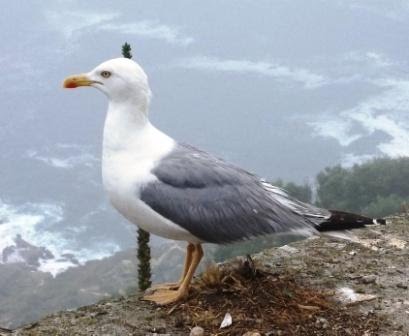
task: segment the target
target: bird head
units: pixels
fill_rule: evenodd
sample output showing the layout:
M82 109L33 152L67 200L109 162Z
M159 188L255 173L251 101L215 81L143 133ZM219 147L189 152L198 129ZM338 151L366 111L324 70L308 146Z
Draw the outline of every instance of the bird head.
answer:
M97 88L101 91L113 102L130 102L147 107L151 94L146 73L136 62L126 58L115 58L102 63L89 72L70 76L65 79L62 87L71 89L83 86L89 86Z

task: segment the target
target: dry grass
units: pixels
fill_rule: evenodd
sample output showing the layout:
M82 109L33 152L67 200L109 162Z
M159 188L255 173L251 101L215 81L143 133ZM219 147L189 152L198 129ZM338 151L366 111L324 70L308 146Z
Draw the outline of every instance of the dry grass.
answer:
M194 283L188 301L174 305L168 310L168 314L175 316L177 326L185 328L198 325L204 328L209 335L242 335L248 331L257 331L263 334L272 335L368 335L378 335L379 320L376 316L359 313L356 307L344 307L335 302L327 290L326 294L321 290L298 284L290 275L276 275L255 267L250 259L221 267L212 266ZM233 319L233 324L229 328L220 329L220 324L228 311Z

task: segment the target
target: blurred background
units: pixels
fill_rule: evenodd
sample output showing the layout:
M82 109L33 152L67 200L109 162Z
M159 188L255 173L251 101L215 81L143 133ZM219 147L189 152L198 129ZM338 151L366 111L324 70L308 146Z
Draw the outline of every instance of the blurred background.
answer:
M88 71L105 60L121 56L121 46L126 40L132 47L133 56L148 73L154 97L151 108L151 119L155 125L175 138L209 151L286 188L298 198L324 206L382 216L406 209L409 192L409 101L409 73L407 33L409 28L409 4L405 1L370 0L260 1L118 1L32 1L4 2L0 23L0 61L2 86L0 92L0 321L2 327L16 326L53 311L91 303L103 297L132 291L136 286L136 229L112 209L102 189L100 167L102 132L107 102L104 96L92 89L63 90L61 84L66 75ZM151 240L154 281L177 279L183 246L153 236ZM218 249L208 258L218 260L255 249L253 243Z

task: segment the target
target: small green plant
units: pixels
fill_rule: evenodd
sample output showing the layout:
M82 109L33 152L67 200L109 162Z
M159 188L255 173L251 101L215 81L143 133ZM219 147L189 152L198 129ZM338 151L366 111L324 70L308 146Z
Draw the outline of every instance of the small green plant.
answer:
M122 47L122 53L123 57L131 59L132 58L131 47L129 43L125 42Z

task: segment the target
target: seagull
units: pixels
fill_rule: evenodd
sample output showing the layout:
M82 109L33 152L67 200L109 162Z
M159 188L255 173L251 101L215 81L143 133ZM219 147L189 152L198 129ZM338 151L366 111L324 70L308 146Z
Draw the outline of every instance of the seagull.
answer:
M149 109L151 94L148 78L142 67L132 60L125 58L115 58L102 63L87 73L67 77L62 85L66 88L93 87L104 93L108 98L108 107L103 132L102 177L104 187L112 204L124 217L144 230L165 238L187 242L185 262L180 281L174 284L156 285L144 299L163 305L175 302L186 297L195 271L203 256L202 243L226 244L272 234L304 232L315 234L325 231L335 231L362 227L372 224L384 224L384 221L339 211L322 209L302 202L288 195L285 191L246 171L213 155L187 144L178 142L155 127L149 120Z

